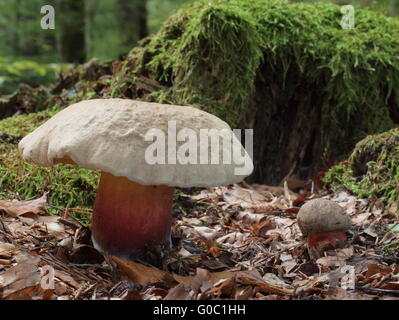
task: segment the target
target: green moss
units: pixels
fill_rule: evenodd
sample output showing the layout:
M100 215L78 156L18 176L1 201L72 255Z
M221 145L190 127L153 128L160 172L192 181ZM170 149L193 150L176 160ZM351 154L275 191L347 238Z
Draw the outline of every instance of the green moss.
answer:
M55 81L56 75L59 71L60 67L59 65L51 64L52 65L41 64L34 61L12 61L3 57L0 57L0 95L12 94L18 88L20 83L24 83L36 88L41 85L47 85Z
M331 168L325 178L325 182L333 188L345 187L359 197L367 197L373 199L379 199L388 204L399 200L399 194L398 190L399 182L399 128L396 128L380 134L369 136L359 142L347 161Z
M291 3L275 0L207 0L198 1L182 10L168 20L157 34L144 40L140 47L133 49L114 78L112 96L129 96L125 89L132 89L142 74L161 83L164 88L152 93L143 99L179 104L194 104L221 117L234 126L244 118L257 81L264 81L266 90L273 85L283 88L284 96L290 97L301 90L301 84L308 83L318 95L323 96L323 104L316 107L323 109L323 133L328 139L340 123L342 127L354 126L355 130L350 138L349 145L369 132L386 130L392 126L386 106L389 99L396 107L399 103L399 21L385 17L381 14L363 9L356 8L356 29L344 31L339 24L342 17L340 6L324 3ZM306 92L310 96L315 92ZM262 75L259 70L266 70Z
M395 241L395 242L385 245L381 248L383 253L386 255L391 256L396 258L399 254L399 241Z
M22 160L16 143L8 143L6 139L0 139L0 197L4 199L28 199L40 196L46 191L50 192L48 200L49 204L58 208L74 208L78 207L91 208L94 202L99 176L97 172L80 168L76 166L68 165L57 165L53 167L40 167L32 165ZM23 115L8 118L0 121L0 136L5 134L15 136L23 136L32 131L60 110L57 108L53 108L42 112Z

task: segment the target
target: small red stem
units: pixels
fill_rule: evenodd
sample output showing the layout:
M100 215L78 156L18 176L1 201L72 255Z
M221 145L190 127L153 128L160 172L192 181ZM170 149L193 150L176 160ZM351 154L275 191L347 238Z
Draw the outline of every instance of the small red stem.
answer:
M323 233L319 233L308 235L308 246L311 256L317 258L321 257L324 251L332 249L344 247L347 238L344 232L327 232Z

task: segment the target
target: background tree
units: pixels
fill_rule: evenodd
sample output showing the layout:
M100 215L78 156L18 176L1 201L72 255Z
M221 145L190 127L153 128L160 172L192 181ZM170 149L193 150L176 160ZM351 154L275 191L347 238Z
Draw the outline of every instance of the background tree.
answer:
M397 16L399 13L399 0L389 0L389 12L391 16Z
M20 39L19 34L20 36L19 28L20 30L21 16L21 0L16 0L13 7L14 11L14 14L12 23L14 27L13 29L12 36L12 46L14 54L18 56L20 55Z
M137 42L139 40L147 36L148 32L147 27L147 0L116 0L117 12L117 22L118 32L120 44L122 50L127 51L131 49Z
M84 0L60 0L58 14L58 18L60 22L60 35L61 57L63 62L83 63L86 58L85 26L85 7Z
M162 23L184 5L195 0L28 0L0 0L0 54L0 58L4 57L8 60L33 60L41 62L82 61L95 57L101 60L112 60L117 58L120 54L128 51L136 44L138 39L157 31ZM354 4L369 7L387 14L398 16L398 0L318 0L316 1L334 2L340 4ZM47 4L53 5L56 9L56 30L41 30L40 25L40 7ZM294 1L312 2L316 0L289 0ZM69 5L73 5L72 9Z

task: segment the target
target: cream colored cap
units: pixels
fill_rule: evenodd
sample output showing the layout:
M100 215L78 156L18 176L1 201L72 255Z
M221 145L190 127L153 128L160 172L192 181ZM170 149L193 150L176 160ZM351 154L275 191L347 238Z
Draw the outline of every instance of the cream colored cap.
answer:
M215 116L193 107L158 104L124 99L97 99L79 102L64 109L20 141L19 148L24 159L41 166L51 166L57 163L72 163L84 168L104 171L146 185L164 185L184 187L222 185L240 182L254 170L252 160L232 131L228 124ZM216 129L224 137L230 136L230 140L221 138L216 139L217 143L212 143L212 139L200 139L206 130ZM234 152L235 148L241 159L235 161ZM219 155L219 161L211 162L213 156ZM186 135L194 136L198 139L188 139ZM166 144L163 151L161 142L165 140ZM178 151L174 153L173 144ZM178 135L174 140L173 132ZM190 161L186 159L191 154Z

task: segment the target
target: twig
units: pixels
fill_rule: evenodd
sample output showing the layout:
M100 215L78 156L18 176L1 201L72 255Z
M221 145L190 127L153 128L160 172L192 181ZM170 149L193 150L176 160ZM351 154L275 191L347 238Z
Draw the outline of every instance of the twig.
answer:
M356 286L355 288L362 291L372 293L381 293L397 295L399 296L399 290L392 290L386 289L374 288L362 287Z
M82 227L82 226L75 222L67 219L61 218L60 217L57 221L67 226L71 227L75 229L78 229Z
M14 236L8 228L0 218L0 231L3 235L3 239L8 242L10 243L14 243L12 242L14 241L10 240L10 237L14 239L15 238Z

